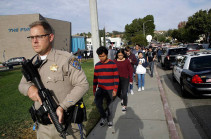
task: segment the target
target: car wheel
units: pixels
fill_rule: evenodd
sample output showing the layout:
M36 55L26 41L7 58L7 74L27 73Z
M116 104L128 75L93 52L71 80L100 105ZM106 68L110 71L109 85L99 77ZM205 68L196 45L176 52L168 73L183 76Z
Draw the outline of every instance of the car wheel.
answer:
M183 98L188 98L189 94L188 96L188 93L184 87L184 85L182 81L181 82L181 94Z
M167 70L168 70L168 67L166 63L164 61L164 69Z
M161 66L164 67L164 65L161 61Z
M9 69L13 69L13 66L9 66L8 65Z

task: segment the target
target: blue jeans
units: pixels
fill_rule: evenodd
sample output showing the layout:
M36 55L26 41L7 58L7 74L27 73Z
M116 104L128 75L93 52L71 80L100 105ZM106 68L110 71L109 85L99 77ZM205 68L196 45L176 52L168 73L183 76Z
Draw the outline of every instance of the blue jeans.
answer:
M138 88L144 87L145 79L145 74L138 74Z
M153 76L154 65L154 61L150 61L152 62L149 62L149 66L151 75L152 78Z

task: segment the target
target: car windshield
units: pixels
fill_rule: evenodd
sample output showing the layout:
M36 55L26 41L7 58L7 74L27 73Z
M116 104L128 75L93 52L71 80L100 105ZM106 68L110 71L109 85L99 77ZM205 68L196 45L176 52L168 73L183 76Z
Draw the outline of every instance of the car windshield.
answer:
M192 45L188 45L187 48L189 50L196 50L203 49L203 46L196 44L190 44Z
M175 55L182 54L186 54L187 50L187 48L180 48L178 49L170 49L169 51L169 55Z
M209 69L211 69L211 55L207 55L209 56L204 56L196 57L192 58L190 62L190 66L189 69L193 71L199 71Z

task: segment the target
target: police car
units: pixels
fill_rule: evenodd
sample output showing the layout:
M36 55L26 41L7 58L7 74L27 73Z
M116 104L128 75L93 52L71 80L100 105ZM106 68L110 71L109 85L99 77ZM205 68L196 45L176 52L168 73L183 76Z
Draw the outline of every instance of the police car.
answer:
M180 84L183 98L184 97L186 97L190 94L191 94L198 97L204 94L211 94L211 51L206 50L202 50L202 51L193 52L187 53L187 54L177 58L176 63L173 68L172 74L173 80L175 80Z

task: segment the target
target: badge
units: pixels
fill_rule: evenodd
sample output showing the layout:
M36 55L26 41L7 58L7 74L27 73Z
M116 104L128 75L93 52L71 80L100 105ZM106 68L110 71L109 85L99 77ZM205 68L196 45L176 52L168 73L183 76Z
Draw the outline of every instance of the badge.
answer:
M56 64L52 64L50 67L50 70L54 72L58 70L58 66Z
M71 61L69 62L70 64L71 65L75 68L79 70L81 69L81 67L79 61L76 59L74 58L69 60Z

